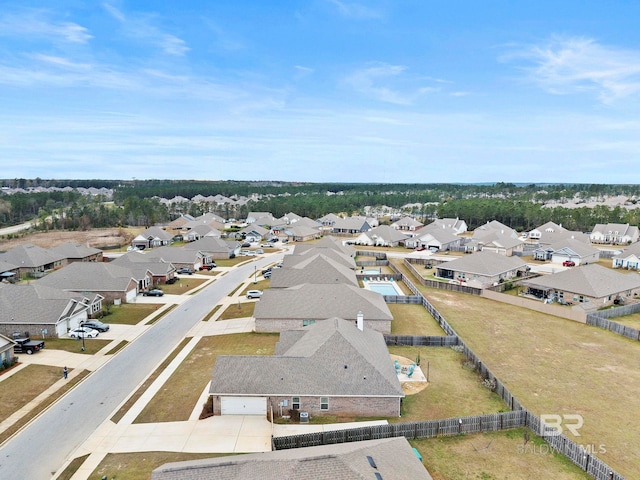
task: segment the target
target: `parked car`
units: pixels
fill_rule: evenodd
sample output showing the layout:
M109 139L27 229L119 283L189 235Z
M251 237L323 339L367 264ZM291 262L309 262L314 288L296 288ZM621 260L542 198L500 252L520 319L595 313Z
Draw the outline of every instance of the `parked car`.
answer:
M270 271L268 272L267 272L263 274L263 278L268 279L270 279L272 275L272 272Z
M175 276L171 278L166 280L166 284L173 284L177 282L178 281L178 277L175 277Z
M182 267L178 269L177 269L176 273L181 274L186 274L191 275L195 272L190 268L186 267Z
M200 270L202 271L204 270L209 271L217 267L216 263L214 261L213 263L207 264L200 266Z
M255 252L256 255L262 254L265 252L261 249L256 249Z
M143 296L153 296L160 297L164 295L164 293L162 290L158 289L152 289L148 291L143 292Z
M262 270L261 273L263 275L267 273L267 272L271 272L273 267L269 267L267 268Z
M69 337L74 338L94 338L98 337L99 333L97 330L90 328L81 326L74 329L69 332Z
M575 266L575 262L571 260L565 260L562 265L566 267L571 267Z
M109 330L110 326L98 320L88 320L90 321L83 322L80 327L85 327L93 329L98 331L99 332L105 332Z
M242 243L241 247L243 248L247 248L251 247L251 244L249 242L246 242Z
M249 290L246 295L247 298L250 299L259 298L262 296L263 292L260 290Z

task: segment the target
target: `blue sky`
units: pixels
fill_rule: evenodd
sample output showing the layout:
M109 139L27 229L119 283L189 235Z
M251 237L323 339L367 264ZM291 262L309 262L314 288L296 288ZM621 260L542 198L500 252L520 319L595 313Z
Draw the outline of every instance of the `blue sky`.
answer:
M8 0L0 5L0 178L55 178L261 180L332 182L532 182L639 183L640 148L640 28L640 1L551 1L313 0L154 1Z

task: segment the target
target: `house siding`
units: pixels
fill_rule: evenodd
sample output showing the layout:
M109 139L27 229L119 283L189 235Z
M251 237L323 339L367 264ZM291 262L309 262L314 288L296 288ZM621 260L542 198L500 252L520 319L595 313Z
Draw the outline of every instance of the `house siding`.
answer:
M308 412L312 416L332 415L397 417L400 416L400 398L396 397L342 397L322 396L329 399L329 406L328 410L320 410L320 396L315 396L293 395L300 397L300 411ZM292 396L267 396L268 412L273 408L274 415L279 415L280 410L279 403L286 399L289 405L281 410L284 415L288 414L288 410L291 408ZM214 415L221 415L221 396L213 395L213 407ZM242 394L235 394L229 396L242 396Z

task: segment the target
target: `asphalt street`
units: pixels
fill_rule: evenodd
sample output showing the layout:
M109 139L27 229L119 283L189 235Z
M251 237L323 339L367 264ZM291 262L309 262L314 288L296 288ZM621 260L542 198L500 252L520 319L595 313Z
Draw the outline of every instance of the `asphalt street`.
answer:
M250 264L233 269L200 292L175 308L139 337L38 417L0 448L0 479L50 479L65 461L115 410L177 345L195 324L201 320L218 302L252 274L257 269L282 258L282 253L258 259Z

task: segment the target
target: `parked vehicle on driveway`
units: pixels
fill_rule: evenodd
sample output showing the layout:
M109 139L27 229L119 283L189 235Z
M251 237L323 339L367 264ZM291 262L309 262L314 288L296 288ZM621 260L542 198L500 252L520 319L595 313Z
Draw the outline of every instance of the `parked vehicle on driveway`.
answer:
M110 326L98 320L90 320L85 322L84 322L79 326L86 327L99 331L97 332L105 332L109 330Z
M209 271L217 267L217 264L215 262L211 262L213 263L201 265L200 268L201 271Z
M94 338L98 337L99 333L98 331L91 328L85 327L78 327L69 332L69 337L74 338Z
M571 267L575 266L575 262L571 260L565 260L562 265L566 267Z
M246 295L247 298L250 299L259 298L262 296L263 292L260 290L249 290Z
M164 295L164 293L162 290L158 289L153 289L143 292L143 296L153 296L160 297Z
M191 275L195 272L193 270L187 267L183 267L178 269L177 269L176 273L181 274L186 274Z
M13 341L17 343L14 346L14 353L25 353L30 355L45 348L45 342L41 340L31 340L28 332L25 332L25 334L17 333L13 333Z

